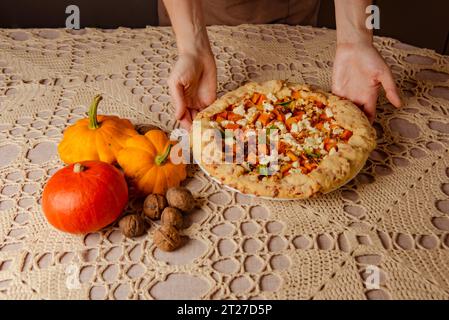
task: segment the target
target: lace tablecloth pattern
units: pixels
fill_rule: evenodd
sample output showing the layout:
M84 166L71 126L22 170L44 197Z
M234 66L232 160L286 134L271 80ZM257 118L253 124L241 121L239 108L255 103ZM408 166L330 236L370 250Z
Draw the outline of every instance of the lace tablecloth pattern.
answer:
M183 232L186 242L182 248L172 253L164 253L154 246L151 235L156 226L151 227L146 235L135 239L124 239L116 225L86 236L73 236L60 233L47 224L40 209L40 197L45 182L62 164L57 155L56 147L66 126L85 116L86 107L95 94L101 93L104 98L99 111L128 118L140 127L155 125L169 131L178 126L174 118L166 83L171 67L176 58L176 48L171 28L150 28L135 30L123 28L115 30L86 29L78 31L56 29L0 30L0 299L143 299L188 298L221 299L449 299L449 58L429 50L416 48L388 38L375 38L375 44L391 67L404 98L405 106L397 111L382 96L379 100L378 115L374 125L378 134L378 145L361 173L348 184L335 192L306 201L278 202L253 199L225 190L192 165L186 184L202 204L189 216L189 227ZM258 26L243 25L238 27L210 27L209 33L218 68L219 94L236 88L249 80L287 79L317 85L329 91L336 33L331 30L278 25ZM128 211L139 210L139 201L131 201Z

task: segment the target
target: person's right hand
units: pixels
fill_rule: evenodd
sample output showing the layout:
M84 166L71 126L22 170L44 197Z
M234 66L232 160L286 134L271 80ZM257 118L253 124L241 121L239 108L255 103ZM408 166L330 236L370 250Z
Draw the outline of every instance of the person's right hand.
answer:
M182 127L189 129L198 110L202 109L209 105L216 99L217 81L215 59L210 51L205 53L181 53L167 81L172 99L175 109L175 116L180 122Z

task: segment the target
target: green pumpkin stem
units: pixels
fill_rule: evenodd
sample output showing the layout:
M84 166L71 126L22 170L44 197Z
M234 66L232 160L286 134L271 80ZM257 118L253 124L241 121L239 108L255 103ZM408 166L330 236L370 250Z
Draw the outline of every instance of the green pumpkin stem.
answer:
M164 152L164 153L155 157L155 161L156 165L160 166L161 165L167 160L171 150L172 146L170 143Z
M88 114L89 120L89 128L92 129L97 129L101 126L100 125L97 119L97 111L99 102L102 100L102 96L100 95L96 95L92 103L89 108Z

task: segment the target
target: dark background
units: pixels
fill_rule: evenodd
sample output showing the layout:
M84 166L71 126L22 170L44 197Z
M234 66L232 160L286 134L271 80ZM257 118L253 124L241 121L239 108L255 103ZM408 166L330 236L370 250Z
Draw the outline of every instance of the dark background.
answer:
M380 30L375 30L376 35L392 37L400 40L403 42L420 47L433 49L439 53L449 55L449 1L445 0L374 0L373 3L380 7ZM335 29L335 21L333 0L321 0L321 5L319 15L319 25Z
M81 27L115 28L121 26L138 28L148 25L157 25L157 0L49 0L0 0L0 28L64 27L66 18L65 9L70 4L78 5L81 12ZM409 44L432 49L440 53L449 54L449 0L375 0L374 3L380 7L380 21L381 29L375 32L378 35L393 37ZM335 28L335 24L333 0L321 0L321 4L318 25L330 28Z

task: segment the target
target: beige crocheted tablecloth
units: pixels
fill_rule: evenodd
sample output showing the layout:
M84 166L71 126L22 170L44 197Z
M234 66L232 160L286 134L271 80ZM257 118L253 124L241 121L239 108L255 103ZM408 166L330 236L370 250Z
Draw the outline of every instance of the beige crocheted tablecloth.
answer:
M146 235L135 239L124 239L116 225L86 236L73 236L60 233L48 225L40 210L40 195L46 180L62 165L56 153L56 147L66 126L85 116L86 107L96 93L104 95L100 112L117 114L130 119L137 125L156 125L168 131L176 127L166 83L172 63L176 58L175 42L170 28L149 28L137 30L0 30L0 298L13 299L124 299L200 298L349 299L449 299L449 58L427 50L415 48L387 38L375 38L376 45L392 69L405 99L405 106L398 111L380 97L377 121L378 147L371 155L363 171L346 186L330 194L306 201L276 202L252 199L224 190L193 166L187 185L204 204L189 216L189 227L185 230L186 244L174 253L165 253L155 248L150 235L155 227L151 227ZM285 79L314 84L329 90L336 32L330 30L272 25L265 26L211 27L209 32L217 64L220 95L250 80ZM138 203L131 202L129 210L138 210Z

